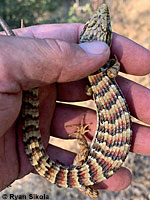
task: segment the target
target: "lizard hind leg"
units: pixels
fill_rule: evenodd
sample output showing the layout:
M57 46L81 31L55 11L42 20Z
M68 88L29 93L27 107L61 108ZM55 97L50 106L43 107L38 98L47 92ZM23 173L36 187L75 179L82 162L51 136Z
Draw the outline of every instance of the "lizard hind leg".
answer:
M84 123L85 119L85 115L83 115L82 119L80 124L67 125L64 127L72 127L76 128L76 131L72 133L67 134L70 136L74 136L77 140L78 145L79 145L80 149L79 154L78 152L74 160L73 165L75 165L79 166L83 164L85 162L88 155L89 150L89 146L87 141L84 135L90 131L91 130L87 129L91 123L86 124Z
M89 152L89 146L87 141L84 135L90 131L91 130L87 129L92 123L85 124L85 115L83 115L80 125L75 124L71 125L67 125L64 127L72 127L76 128L76 131L72 133L69 133L69 136L74 136L76 138L80 148L79 154L78 152L73 162L73 165L79 166L83 164L85 162ZM82 187L76 188L86 195L92 198L98 198L99 194L98 191L91 186L84 186Z
M116 78L116 75L117 77L119 70L120 72L120 62L119 64L117 57L115 55L111 58L110 58L109 62L108 60L110 66L112 66L107 70L107 74L109 78Z
M93 92L92 91L91 85L89 84L88 83L85 87L85 92L87 96L92 96Z

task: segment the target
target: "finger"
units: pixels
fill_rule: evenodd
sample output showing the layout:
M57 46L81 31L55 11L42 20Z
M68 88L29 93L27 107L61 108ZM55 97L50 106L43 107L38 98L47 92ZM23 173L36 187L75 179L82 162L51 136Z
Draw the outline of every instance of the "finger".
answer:
M84 25L79 23L73 23L71 24L47 24L31 26L23 28L13 30L16 35L21 37L36 38L40 38L42 39L47 38L63 40L73 43L78 43L79 41L79 36L82 29ZM3 33L2 31L1 34L5 35L4 31Z
M150 109L149 105L150 99L150 90L139 84L129 80L122 77L117 77L117 80L120 87L123 92L124 95L126 99L129 106L129 110L130 110L132 116L133 116L141 121L142 121L148 124L150 123Z
M134 123L133 122L132 128L133 132L132 143L131 150L132 152L137 153L143 155L150 155L150 147L149 143L150 139L150 127L148 127Z
M145 48L130 40L126 38L115 33L113 34L112 47L112 53L117 55L122 65L121 70L127 72L131 74L142 75L149 73L150 55L149 51L145 49ZM52 38L66 40L66 41L75 43L79 42L79 36L82 29L84 25L82 24L74 23L76 24L52 24L33 26L25 28L19 29L14 30L15 34L25 37L44 38ZM142 70L141 68L142 65Z
M76 155L75 153L65 150L59 147L57 147L53 145L48 145L47 149L46 150L50 158L54 161L58 163L60 163L66 166L72 165L74 159Z
M138 119L144 122L149 124L150 123L149 118L150 120L150 109L149 105L150 99L150 90L139 84L127 79L120 76L117 77L117 82L119 85L125 97L129 106L129 109L132 115L133 116ZM87 96L85 91L85 87L87 83L87 79L82 79L84 80L68 83L58 84L58 100L65 101L82 101L90 99L92 97Z
M114 33L113 35L112 46L112 53L117 55L122 65L121 68L122 71L137 75L144 75L149 73L150 71L149 64L150 66L150 53L148 50L134 42L118 34ZM33 26L21 29L17 29L16 32L19 36L29 37L44 38L52 38L61 39L65 40L69 42L78 43L79 41L79 36L84 24L75 23L73 24L61 24L45 25Z
M122 190L126 188L131 184L132 178L131 172L126 168L122 167L108 179L97 184L96 184L94 188L97 189L99 189L111 191L118 191Z
M96 42L88 43L80 45L68 43L64 41L47 39L47 40L36 39L32 39L13 37L10 38L5 36L0 36L0 48L4 52L1 54L0 65L2 73L1 72L0 80L4 78L4 74L8 82L15 79L23 89L30 89L34 87L38 87L44 84L49 84L55 82L66 82L78 80L83 78L97 70L101 66L106 62L109 56L109 48L105 43L101 42ZM10 59L6 59L7 56ZM13 53L15 50L15 54Z
M150 71L150 53L148 50L134 42L120 35L114 33L113 35L112 46L112 54L116 54L121 64L121 70L130 74L137 75L145 75L149 73Z
M130 185L131 184L131 180L132 178L131 174L129 170L125 168L120 168L114 175L107 180L102 182L95 185L94 188L99 189L107 190L112 191L118 191L124 189ZM66 151L60 148L56 147L52 145L49 145L47 149L47 151L52 160L53 160L56 162L62 163L62 164L67 166L72 164L75 156L75 154L68 151Z

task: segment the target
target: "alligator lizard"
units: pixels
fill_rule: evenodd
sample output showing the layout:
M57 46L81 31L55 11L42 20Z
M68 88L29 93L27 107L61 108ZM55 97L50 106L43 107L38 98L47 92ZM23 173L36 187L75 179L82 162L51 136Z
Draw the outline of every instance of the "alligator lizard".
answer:
M97 197L97 192L91 186L108 178L120 168L128 153L130 148L132 131L131 130L131 126L130 115L126 101L115 80L120 66L116 56L112 56L103 67L93 74L88 76L90 87L97 110L97 129L94 137L89 147L88 154L85 160L85 162L80 165L64 166L53 161L50 158L47 154L41 142L41 137L39 127L39 105L38 88L23 92L22 113L22 123L23 121L22 129L25 151L31 163L39 174L44 177L49 181L61 187L74 187L84 191L88 196ZM85 25L80 36L80 42L94 41L96 40L105 42L111 47L112 35L109 11L106 4L102 4L98 10ZM9 28L4 25L4 21L0 20L0 23L8 35L15 35Z

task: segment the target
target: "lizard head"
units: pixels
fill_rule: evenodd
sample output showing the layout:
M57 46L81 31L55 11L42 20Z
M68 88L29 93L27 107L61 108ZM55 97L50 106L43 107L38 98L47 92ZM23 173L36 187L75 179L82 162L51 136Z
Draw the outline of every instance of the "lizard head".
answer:
M112 36L112 32L110 18L109 10L107 5L106 4L102 4L98 9L96 12L89 20L85 25L80 35L80 43L84 42L93 41L102 41L106 43L110 46L111 44Z

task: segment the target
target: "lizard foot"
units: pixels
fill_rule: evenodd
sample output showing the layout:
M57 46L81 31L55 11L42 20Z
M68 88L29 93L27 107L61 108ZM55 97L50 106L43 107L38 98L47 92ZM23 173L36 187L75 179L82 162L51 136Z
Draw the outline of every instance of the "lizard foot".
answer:
M87 129L92 123L85 124L85 114L82 118L81 123L77 125L78 124L71 125L67 125L64 127L75 127L76 129L76 131L72 133L69 133L69 136L74 136L76 138L80 148L80 151L76 156L74 160L73 164L78 166L83 164L85 161L87 157L89 150L89 146L87 141L84 135L90 131L91 130Z

